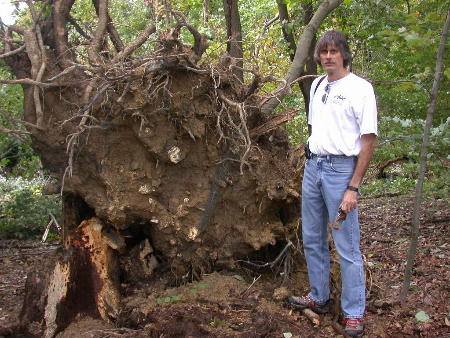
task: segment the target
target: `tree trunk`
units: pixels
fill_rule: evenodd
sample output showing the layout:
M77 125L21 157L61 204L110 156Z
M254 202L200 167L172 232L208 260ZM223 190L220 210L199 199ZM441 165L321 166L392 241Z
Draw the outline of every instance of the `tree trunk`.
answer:
M242 31L239 12L238 7L238 0L223 0L223 4L227 29L227 36L228 40L227 45L227 51L234 60L233 64L237 67L232 68L233 74L243 83L243 59L242 36Z
M450 9L448 9L446 21L443 28L439 47L436 59L435 75L431 95L431 102L428 108L422 147L420 157L420 167L419 176L417 181L414 202L414 207L411 230L411 241L407 258L407 264L405 272L405 276L402 289L400 296L401 302L405 303L409 288L415 256L417 249L419 233L419 220L423 185L426 169L430 135L438 90L439 81L442 74L442 62L450 24Z
M292 30L287 28L288 24L290 21L287 6L282 0L277 0L280 21L284 38L288 43L290 51L290 57L291 61L294 61L295 55L297 48ZM300 73L300 76L317 74L317 67L313 57L314 53L315 39L315 35L310 46L307 60L305 66L306 69ZM312 78L306 78L302 81L299 81L298 84L301 90L304 99L306 116L308 117L311 85L314 79ZM305 26L310 22L314 14L313 10L312 3L301 4L304 11L303 22Z
M278 88L277 93L273 98L264 103L261 109L263 113L271 113L278 105L284 97L290 90L290 86L300 77L308 58L308 55L316 33L322 22L330 12L339 6L343 0L324 0L317 10L308 24L298 42L294 60L291 65L285 78L286 84Z

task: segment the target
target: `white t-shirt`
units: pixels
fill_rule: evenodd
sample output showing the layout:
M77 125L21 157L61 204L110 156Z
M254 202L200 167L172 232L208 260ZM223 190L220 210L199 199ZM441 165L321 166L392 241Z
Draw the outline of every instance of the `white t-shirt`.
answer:
M351 73L347 75L340 79L329 83L326 76L322 81L314 94L314 91L320 78L315 79L311 86L308 122L312 127L312 133L308 140L311 152L318 155L344 155L348 156L359 155L361 148L361 135L373 133L377 135L377 109L375 97L372 85L367 81ZM326 85L329 85L329 92L325 103L323 102Z

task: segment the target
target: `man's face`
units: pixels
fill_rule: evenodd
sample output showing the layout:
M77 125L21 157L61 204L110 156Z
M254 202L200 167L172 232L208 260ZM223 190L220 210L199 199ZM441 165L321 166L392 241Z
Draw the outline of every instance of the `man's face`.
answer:
M343 57L339 48L334 44L330 44L323 48L320 52L320 60L322 68L328 73L330 72L334 73L335 72L340 72L345 70Z

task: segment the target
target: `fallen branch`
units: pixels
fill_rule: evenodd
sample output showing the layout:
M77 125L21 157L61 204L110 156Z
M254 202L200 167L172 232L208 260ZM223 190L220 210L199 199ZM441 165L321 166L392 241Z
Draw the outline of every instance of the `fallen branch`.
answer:
M380 179L381 178L385 178L386 174L385 176L384 170L389 166L396 163L405 161L409 160L409 157L405 155L406 156L399 157L388 161L383 164L381 164L376 168L378 168L378 172L376 177Z
M249 131L251 139L252 138L256 138L262 135L267 133L272 130L276 129L279 125L283 123L291 120L295 118L296 114L301 108L299 108L292 111L282 114L275 115L275 116L263 124L257 127L252 129Z
M253 285L259 280L262 275L257 276L259 277L253 279L253 281L249 287L239 295L243 296L248 290L250 290Z
M314 312L310 309L306 308L307 309L303 309L302 312L305 316L306 317L311 321L314 326L316 326L320 325L320 316Z

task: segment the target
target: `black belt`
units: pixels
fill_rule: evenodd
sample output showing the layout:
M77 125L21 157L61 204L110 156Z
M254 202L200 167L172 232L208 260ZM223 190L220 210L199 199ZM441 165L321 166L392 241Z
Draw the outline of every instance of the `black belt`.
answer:
M340 158L354 158L357 156L351 155L353 156L339 155L319 155L312 153L311 154L311 158L323 158L329 160Z

